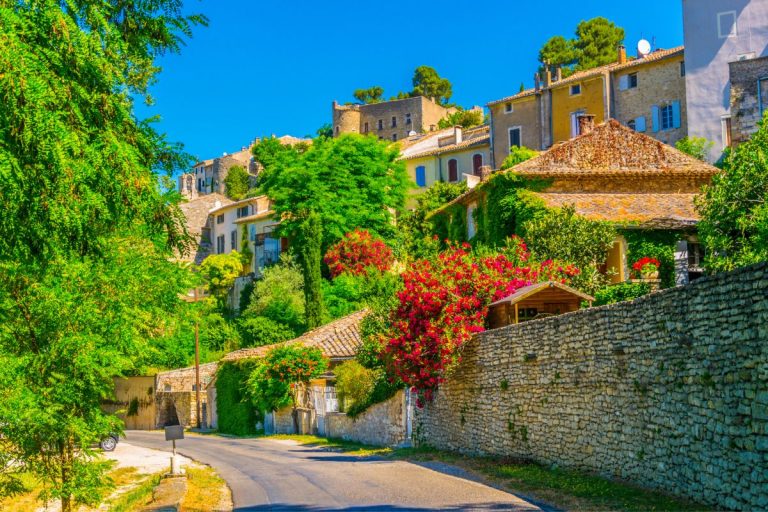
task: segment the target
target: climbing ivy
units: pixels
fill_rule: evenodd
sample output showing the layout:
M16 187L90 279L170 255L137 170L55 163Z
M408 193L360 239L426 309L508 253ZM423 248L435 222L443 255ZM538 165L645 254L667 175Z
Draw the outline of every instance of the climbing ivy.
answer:
M220 364L216 378L216 403L218 415L218 428L219 432L236 435L250 435L256 433L256 423L260 415L251 402L245 391L246 382L257 363L253 360L242 360L231 362L224 362Z
M676 245L681 236L679 232L667 230L638 230L626 229L621 232L627 242L628 247L627 260L630 267L636 261L645 256L658 259L661 264L659 272L662 287L667 288L675 286L675 262L674 257Z

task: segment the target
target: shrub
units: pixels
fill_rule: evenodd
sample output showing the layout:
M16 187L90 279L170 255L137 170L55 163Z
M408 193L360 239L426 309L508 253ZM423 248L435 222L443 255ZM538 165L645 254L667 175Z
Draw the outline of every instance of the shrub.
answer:
M241 318L238 324L241 337L241 347L255 347L274 344L289 340L294 338L298 335L289 327L264 316L251 317Z
M508 169L537 156L540 154L536 151L523 146L519 147L514 146L510 150L510 154L506 157L501 166L501 169Z
M354 404L367 402L370 398L376 381L376 373L372 370L364 367L358 362L354 360L350 360L345 362L334 368L334 373L336 377L336 382L335 386L339 400L343 410L347 409Z
M384 273L392 266L393 260L392 252L382 240L373 237L368 231L358 229L344 235L343 239L330 248L325 255L324 261L328 267L331 275L334 278L346 273L357 275L365 274L370 267Z
M596 292L594 305L598 306L636 299L651 292L650 284L646 283L627 283L629 282L608 286Z
M278 264L267 268L263 272L263 278L255 282L249 305L243 313L243 317L250 317L263 316L288 327L298 335L304 332L305 328L304 315L304 306L303 275L297 264L289 257L284 255Z
M699 160L706 161L710 150L714 147L714 143L702 137L686 137L680 140L674 145L677 149Z
M218 430L223 433L235 435L250 435L256 433L256 425L259 415L245 391L246 383L258 362L252 360L221 363L218 369L216 379L216 403L218 415Z

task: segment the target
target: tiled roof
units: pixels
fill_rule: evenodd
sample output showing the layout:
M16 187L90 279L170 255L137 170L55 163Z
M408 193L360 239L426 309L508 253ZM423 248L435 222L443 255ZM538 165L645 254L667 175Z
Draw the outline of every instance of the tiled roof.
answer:
M517 290L511 295L492 303L491 306L498 305L504 303L515 304L545 289L555 287L574 295L584 300L591 301L595 301L594 297L588 295L566 285L555 281L547 281L528 285Z
M157 378L157 392L164 392L168 384L173 392L184 391L194 391L192 386L196 383L195 366L158 373ZM218 364L214 362L200 365L200 372L201 390L205 388L212 380L218 368Z
M297 338L290 340L285 344L299 344L310 347L320 348L325 356L331 359L349 359L355 357L361 342L360 329L360 322L368 314L368 310L361 310L310 331ZM265 356L269 350L282 344L275 344L259 347L242 349L228 354L221 360L230 361L249 358L260 358Z
M557 145L536 157L520 164L510 170L522 176L539 177L571 176L582 175L632 175L654 177L671 176L710 177L717 173L717 169L649 136L637 132L612 119L598 126L588 133Z
M248 216L239 218L234 221L235 224L241 224L251 222L268 218L275 214L274 210L269 210L267 211L261 212Z
M230 202L226 204L223 204L219 207L210 210L209 214L214 214L220 211L228 210L234 207L238 207L244 205L252 204L262 198L266 198L266 194L261 196L258 196L246 198L241 200L235 201L230 200Z
M461 143L448 145L405 156L402 157L402 160L410 160L418 158L422 158L428 156L437 155L454 152L472 147L486 145L490 145L490 134L486 134L467 140L463 140Z
M606 72L616 72L672 57L684 53L684 47L680 46L671 49L655 51L643 58L630 60L622 64L616 62L582 71L577 72L561 80L552 82L549 88L553 89L576 82L599 76ZM536 89L529 89L512 96L489 102L486 106L490 106L505 102L511 101L536 94Z
M695 225L699 219L693 204L696 194L684 193L568 193L555 193L539 192L533 194L542 200L547 207L557 208L573 204L577 214L592 220L606 221L618 224L640 223L648 227L658 227L665 225L676 228Z

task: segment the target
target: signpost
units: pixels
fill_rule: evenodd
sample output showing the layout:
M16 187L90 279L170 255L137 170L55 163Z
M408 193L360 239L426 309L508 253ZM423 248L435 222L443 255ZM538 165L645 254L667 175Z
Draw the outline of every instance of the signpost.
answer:
M166 426L165 429L165 437L166 441L172 441L173 445L173 454L171 458L171 468L170 475L180 475L181 473L179 461L176 452L176 440L184 439L184 429L182 425Z

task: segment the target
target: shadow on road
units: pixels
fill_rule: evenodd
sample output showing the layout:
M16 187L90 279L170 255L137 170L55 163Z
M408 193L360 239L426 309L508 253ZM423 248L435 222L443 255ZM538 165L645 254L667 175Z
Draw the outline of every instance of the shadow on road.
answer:
M327 511L361 512L366 511L380 512L393 511L399 512L406 511L466 511L525 510L521 508L518 509L508 503L479 503L464 504L447 507L420 507L389 505L372 505L332 508L317 507L309 505L286 504L274 503L273 504L235 508L234 512L282 511L312 512Z

